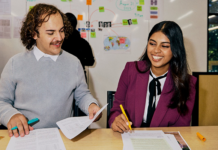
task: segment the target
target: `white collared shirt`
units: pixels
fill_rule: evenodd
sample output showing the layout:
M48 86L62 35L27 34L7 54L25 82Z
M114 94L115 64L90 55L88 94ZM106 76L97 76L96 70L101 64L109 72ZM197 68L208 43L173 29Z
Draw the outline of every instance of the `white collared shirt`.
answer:
M149 102L149 96L150 94L149 89L149 85L152 80L153 80L153 76L155 78L157 78L153 73L151 69L150 70L150 71L152 75L152 77L149 73L149 81L147 87L146 101L145 106L144 114L143 118L143 122L146 123L147 121L147 114ZM161 91L163 90L164 82L165 84L166 77L160 79L159 80L161 87ZM161 94L159 95L157 95L157 91L158 92L156 88L156 101L155 106L156 108L159 101ZM160 76L164 76L168 71L162 75ZM154 100L153 101L154 103Z
M37 46L34 46L33 51L34 54L38 62L40 58L45 57L50 57L53 61L57 62L56 61L59 55L52 55L46 54L37 48Z

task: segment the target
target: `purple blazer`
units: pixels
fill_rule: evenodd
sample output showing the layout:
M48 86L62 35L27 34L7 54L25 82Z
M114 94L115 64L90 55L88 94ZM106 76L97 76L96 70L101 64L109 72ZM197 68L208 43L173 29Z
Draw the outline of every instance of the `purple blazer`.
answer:
M145 108L145 104L150 70L145 73L139 73L136 68L134 62L128 62L125 67L120 78L117 90L115 96L115 100L114 100L112 109L110 111L109 125L110 127L116 117L122 113L119 105L122 104L130 121L132 121L134 127L140 127L142 122ZM155 111L151 122L150 127L161 127L184 126L190 126L191 116L194 104L196 91L195 86L197 80L194 76L190 76L190 94L189 98L186 103L189 111L185 116L181 116L178 112L176 107L175 109L168 108L170 101L173 96L174 90L174 85L172 77L169 69L163 89L157 106ZM138 64L139 69L142 70L145 68L145 64L143 61L139 61Z

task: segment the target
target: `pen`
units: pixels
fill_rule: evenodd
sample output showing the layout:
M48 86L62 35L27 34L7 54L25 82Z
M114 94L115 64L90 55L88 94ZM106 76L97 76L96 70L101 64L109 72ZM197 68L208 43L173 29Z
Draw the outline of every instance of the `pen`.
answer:
M28 122L26 123L31 124L35 122L39 121L39 119L38 118L34 118L34 119L28 121ZM18 128L17 126L16 126L11 129L12 130L14 130Z
M201 140L205 142L206 141L206 137L205 139L199 132L196 133L197 135Z
M124 109L123 108L122 104L120 104L120 107L122 112L126 118L128 122L129 126L128 124L129 127L131 131L132 129L130 123Z

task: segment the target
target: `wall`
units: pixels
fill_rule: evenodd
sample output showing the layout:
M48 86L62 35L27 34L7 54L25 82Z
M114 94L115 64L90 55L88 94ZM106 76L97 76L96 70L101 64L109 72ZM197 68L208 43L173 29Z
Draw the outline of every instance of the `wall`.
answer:
M100 52L101 51L102 39L98 41L94 39L88 38L89 41L92 47L96 62L94 66L87 68L89 72L89 86L90 90L94 96L99 102L101 106L105 105L107 100L106 93L107 95L107 91L116 91L118 81L121 73L127 61L134 61L138 59L143 53L145 47L147 43L147 36L150 30L155 23L161 21L146 21L141 18L137 18L141 24L140 28L136 29L131 27L131 28L125 30L120 28L120 30L128 31L133 34L132 42L134 46L130 48L132 49L131 53L125 54L116 54L106 55ZM177 22L183 30L185 45L187 53L188 60L191 72L196 71L206 71L207 67L207 0L164 0L164 20L171 20ZM0 74L3 68L10 57L20 52L25 51L25 49L18 38L14 38L10 39L0 39ZM27 9L27 4L26 0L11 0L12 16L25 16ZM107 5L103 3L112 3L117 0L93 0L93 6L89 6L89 14L90 16L95 7L102 5L104 5L106 9ZM102 119L98 122L91 125L91 128L95 128L106 127L106 111L104 111ZM85 0L81 0L79 1L85 3ZM1 18L4 15L0 15ZM96 35L99 36L101 33Z

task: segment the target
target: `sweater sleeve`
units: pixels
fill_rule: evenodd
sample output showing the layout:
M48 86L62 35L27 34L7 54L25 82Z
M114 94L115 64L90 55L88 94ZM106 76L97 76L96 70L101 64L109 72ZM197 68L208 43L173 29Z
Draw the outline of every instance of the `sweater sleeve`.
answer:
M13 63L13 58L11 58L6 65L3 70L2 75L1 73L0 86L0 123L4 125L5 126L7 126L7 124L11 117L15 114L20 113L18 110L13 107L15 99L15 96L16 84L14 80Z
M81 110L86 114L88 115L89 114L88 112L88 108L91 103L96 103L98 106L98 103L96 99L94 99L89 90L86 82L84 74L83 69L80 62L78 60L78 64L77 71L78 71L77 76L77 86L74 92L74 97L76 101L76 105L78 105Z

